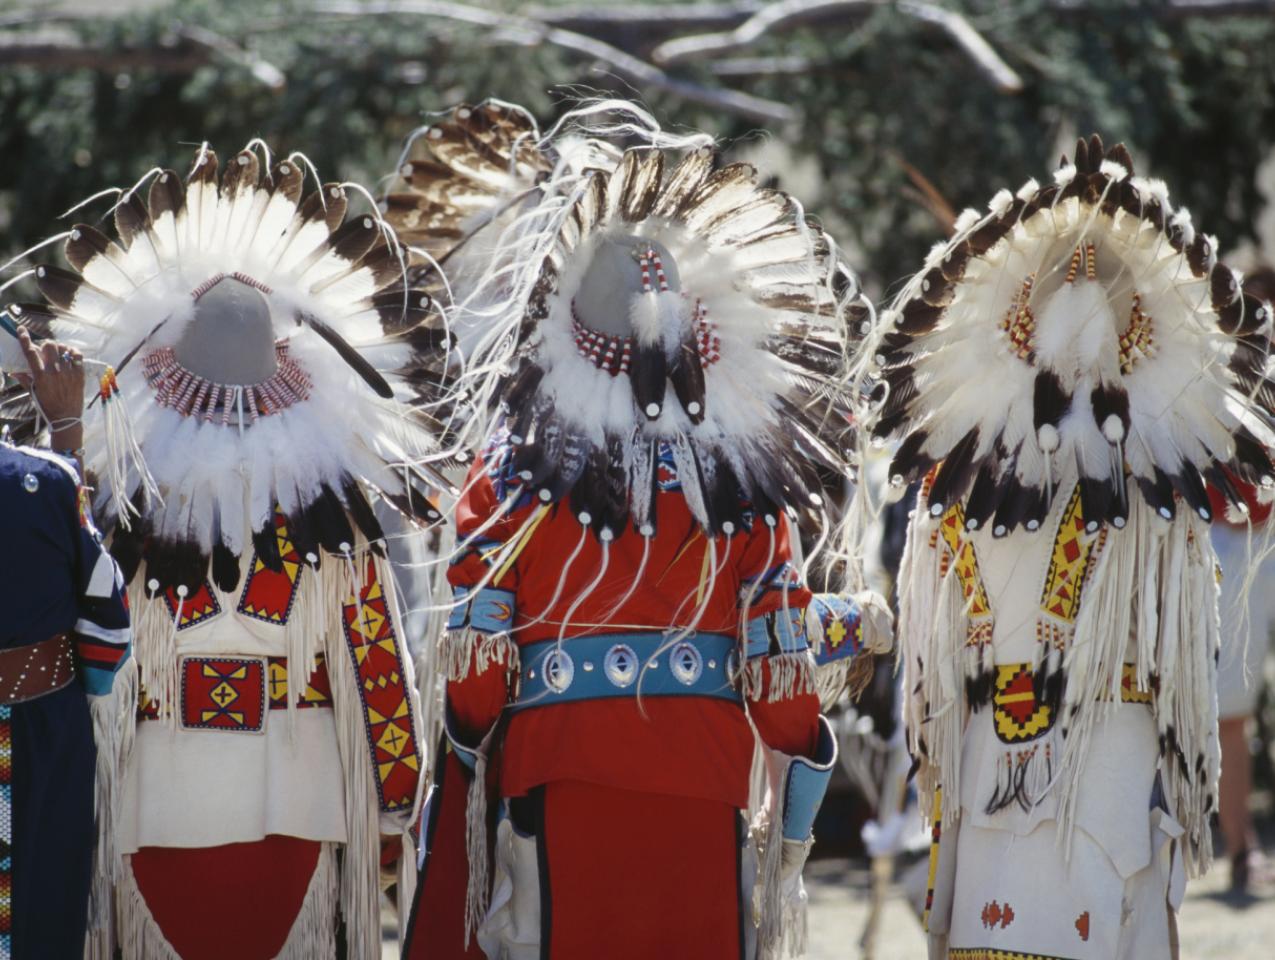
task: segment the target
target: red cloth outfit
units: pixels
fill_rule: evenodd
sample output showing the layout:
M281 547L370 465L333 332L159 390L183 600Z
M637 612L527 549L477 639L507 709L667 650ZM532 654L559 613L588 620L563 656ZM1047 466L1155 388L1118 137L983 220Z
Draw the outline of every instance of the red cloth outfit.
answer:
M748 650L749 626L800 619L811 597L791 563L790 533L785 518L752 516L746 528L709 540L689 510L669 461L661 464L657 503L658 529L646 538L630 527L605 543L563 502L546 506L518 494L517 479L501 466L508 452L498 444L474 466L456 516L462 551L448 573L458 595L482 588L513 594L508 636L517 647L522 673L505 668L512 656L460 650L464 670L446 686L451 739L425 838L428 855L404 955L413 960L484 956L474 941L464 947L464 799L451 780L470 777L456 747L475 747L492 732L488 776L493 788L510 806L517 829L534 829L539 852L542 955L553 960L666 956L737 959L743 952L745 911L740 891L740 866L754 739L749 717L765 744L788 754L812 756L819 738L819 703L810 683L789 681L771 697L773 657L809 659L808 651ZM704 695L632 695L651 675L668 668L663 648L626 694L553 703L528 668L528 649L562 637L566 654L624 635L648 635L655 642L671 628L692 627L697 634L730 638L731 658L756 652L742 673L753 678L746 700ZM573 682L600 681L601 659L580 651L572 655ZM514 508L497 520L503 500L517 498ZM716 669L717 661L706 654L702 667ZM664 646L670 649L679 638L675 629ZM506 709L521 696L524 708Z

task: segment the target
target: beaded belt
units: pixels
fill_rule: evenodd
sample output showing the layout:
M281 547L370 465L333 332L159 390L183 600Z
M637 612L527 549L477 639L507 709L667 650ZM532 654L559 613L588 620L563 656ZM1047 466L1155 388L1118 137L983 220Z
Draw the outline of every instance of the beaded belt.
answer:
M1057 711L1056 706L1042 701L1037 695L1032 663L997 664L992 697L994 726L996 734L1001 741L1010 744L1030 741L1042 736L1053 727ZM1121 703L1149 705L1153 704L1153 691L1138 688L1136 665L1125 662L1122 668L1120 699ZM1098 699L1110 699L1110 695L1104 692Z
M675 642L661 632L603 634L530 644L520 649L521 666L518 699L511 707L513 711L582 700L627 697L691 696L719 698L741 703L742 697L731 681L737 662L735 638L719 634L695 633Z
M199 729L232 732L257 733L264 729L266 710L286 709L290 699L295 699L297 708L332 707L332 697L329 677L322 654L318 657L316 666L303 692L294 691L288 676L287 657L221 656L188 655L181 658L179 666L179 725L185 729ZM161 705L143 690L140 698L138 716L141 720L158 719L162 711Z
M62 689L74 679L74 663L71 642L67 634L58 634L46 640L31 644L0 650L0 706L36 699Z

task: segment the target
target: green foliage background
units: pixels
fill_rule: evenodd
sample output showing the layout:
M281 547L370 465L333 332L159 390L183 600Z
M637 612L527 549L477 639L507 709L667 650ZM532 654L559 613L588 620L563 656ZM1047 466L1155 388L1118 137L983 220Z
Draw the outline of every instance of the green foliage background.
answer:
M825 183L813 212L824 215L852 249L857 267L881 290L911 271L941 232L935 218L908 195L901 159L922 172L955 207L983 204L996 189L1048 174L1065 135L1098 130L1108 142L1125 139L1142 169L1167 180L1175 197L1227 248L1251 235L1259 203L1253 171L1271 148L1275 100L1275 19L1253 17L1164 17L1161 2L1041 0L960 0L947 5L961 10L1023 78L1027 88L1017 96L998 93L946 36L885 2L865 19L805 29L767 39L748 55L806 56L813 65L803 73L731 81L749 92L798 106L805 117L795 129L774 132L792 150L815 161ZM153 165L185 165L191 145L206 139L225 156L256 135L279 149L305 151L324 174L372 184L391 169L403 139L427 111L490 95L526 104L546 123L565 109L567 87L611 88L643 97L665 124L702 127L724 138L746 137L757 125L659 93L629 90L578 57L547 46L503 42L489 30L423 17L367 16L356 20L320 15L298 0L178 0L120 16L59 23L86 43L108 50L171 46L176 23L206 26L263 56L287 75L286 88L273 93L228 61L180 73L139 66L123 71L0 67L0 250L16 251L63 227L54 218L74 202L108 185L128 185ZM13 37L47 25L15 25L29 4L0 3L0 32ZM473 5L517 11L521 4L487 0ZM704 84L718 83L699 66L686 71Z

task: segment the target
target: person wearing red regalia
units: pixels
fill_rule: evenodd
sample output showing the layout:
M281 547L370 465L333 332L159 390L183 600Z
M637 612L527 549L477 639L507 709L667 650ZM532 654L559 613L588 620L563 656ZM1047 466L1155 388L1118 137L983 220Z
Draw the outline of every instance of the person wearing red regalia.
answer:
M797 520L815 530L828 522L818 467L845 476L848 401L836 384L845 349L845 314L856 288L825 237L808 227L791 198L760 186L746 164L717 170L708 149L690 149L674 168L661 149L613 151L612 166L543 190L563 202L548 214L551 250L500 289L514 291L487 331L470 367L508 373L492 392L496 409L456 510L456 544L448 575L456 596L440 655L446 671L446 729L422 832L424 867L404 952L412 960L685 956L733 959L804 949L804 895L800 875L836 749L816 692L816 652L840 678L864 640L859 606L836 595L813 595L804 581ZM750 788L758 746L765 797Z

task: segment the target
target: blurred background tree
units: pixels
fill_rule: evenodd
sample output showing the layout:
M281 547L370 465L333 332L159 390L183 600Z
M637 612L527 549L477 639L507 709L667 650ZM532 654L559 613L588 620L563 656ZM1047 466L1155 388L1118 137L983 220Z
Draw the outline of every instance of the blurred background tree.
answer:
M786 0L782 3L599 0L587 5L489 0L469 4L383 0L110 0L0 2L0 249L16 252L60 228L55 218L74 202L107 186L132 184L150 165L184 163L188 145L208 140L225 156L256 135L278 149L307 152L323 174L374 184L392 170L404 139L429 111L492 95L527 105L547 124L568 107L572 91L612 92L643 99L666 125L703 127L763 161L825 220L878 294L915 268L961 206L983 205L996 189L1046 175L1075 136L1096 130L1109 142L1125 140L1142 170L1167 180L1175 198L1228 249L1254 238L1262 199L1256 171L1271 151L1275 117L1275 3L1258 0L957 0L943 5L897 0Z

